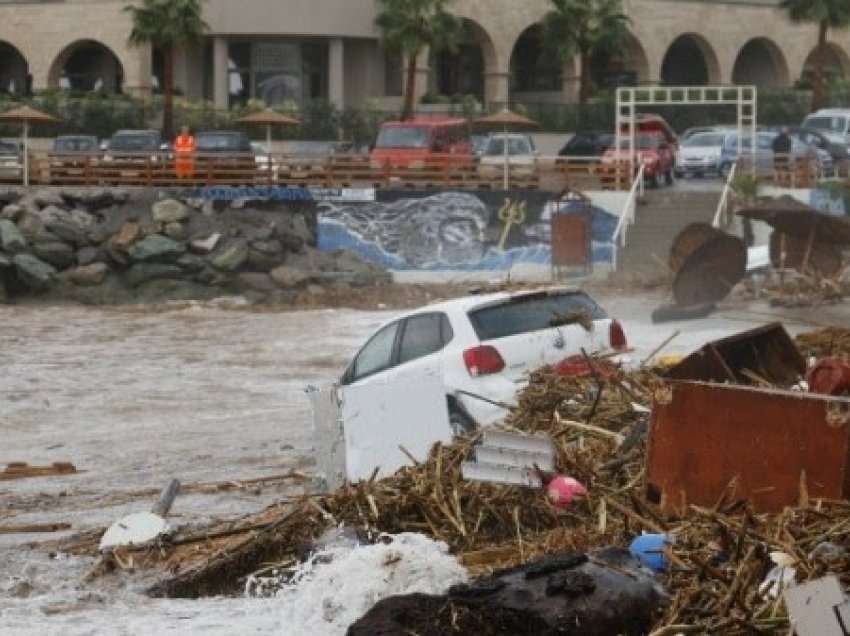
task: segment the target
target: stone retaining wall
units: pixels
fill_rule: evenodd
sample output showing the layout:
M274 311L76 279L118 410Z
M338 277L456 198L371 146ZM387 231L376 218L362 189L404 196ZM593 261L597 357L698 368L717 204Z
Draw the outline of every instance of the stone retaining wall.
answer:
M231 203L167 198L164 193L118 189L90 189L52 188L25 192L13 189L0 191L0 302L36 297L96 304L155 302L176 299L205 299L238 293L254 301L288 302L302 289L319 291L323 286L365 286L386 283L390 277L379 268L363 262L347 252L323 253L316 250L316 208L312 202L235 201Z

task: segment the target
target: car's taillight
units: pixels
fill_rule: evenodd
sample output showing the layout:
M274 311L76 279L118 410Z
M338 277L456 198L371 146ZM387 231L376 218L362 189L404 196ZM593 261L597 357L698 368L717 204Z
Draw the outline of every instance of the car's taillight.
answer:
M615 350L625 350L628 346L627 339L622 325L616 320L612 320L609 329L609 343L611 348Z
M476 377L483 375L493 374L498 373L504 369L505 365L504 361L498 351L493 346L479 346L465 351L463 355L465 364L471 376Z

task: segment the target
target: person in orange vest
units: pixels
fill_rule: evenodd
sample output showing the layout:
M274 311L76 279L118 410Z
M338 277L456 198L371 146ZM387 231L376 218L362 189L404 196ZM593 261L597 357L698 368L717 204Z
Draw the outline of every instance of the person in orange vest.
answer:
M175 171L178 179L191 179L194 175L194 154L196 150L196 143L195 138L191 135L188 127L182 126L180 135L176 138L174 146L175 156Z

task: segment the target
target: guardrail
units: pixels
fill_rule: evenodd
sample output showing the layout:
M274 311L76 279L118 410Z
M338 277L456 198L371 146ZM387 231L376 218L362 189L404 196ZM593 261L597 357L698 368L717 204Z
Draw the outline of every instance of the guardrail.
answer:
M728 208L731 195L734 189L733 184L736 177L738 166L737 162L731 165L724 188L722 192L712 224L716 228L720 228L728 223Z
M612 270L617 272L618 266L618 256L619 248L626 246L628 226L635 222L637 202L638 197L644 195L644 182L645 164L641 163L631 187L616 227L612 235Z
M429 155L426 159L380 164L364 154L305 155L197 153L181 164L170 153L31 153L30 180L32 184L84 186L120 185L156 187L181 186L243 186L247 185L451 189L504 189L504 163L495 157L477 157L462 155ZM630 162L591 157L511 157L508 168L509 187L561 191L568 187L577 190L626 190L632 182L632 171ZM3 172L0 166L0 182L21 182L23 167Z

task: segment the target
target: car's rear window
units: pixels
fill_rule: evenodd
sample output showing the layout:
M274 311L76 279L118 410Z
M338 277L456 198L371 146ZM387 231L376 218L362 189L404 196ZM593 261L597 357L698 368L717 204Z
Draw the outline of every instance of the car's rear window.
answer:
M240 151L244 146L241 135L231 134L204 134L198 135L196 144L199 151L217 151L221 150Z
M142 134L128 134L126 135L117 135L112 138L110 142L110 149L114 150L133 151L158 150L159 142L155 136Z
M470 320L480 341L491 340L546 329L565 324L580 322L586 317L595 320L607 318L607 314L586 294L579 292L565 292L545 294L547 293L525 295L511 299L506 302L486 307L469 313Z

